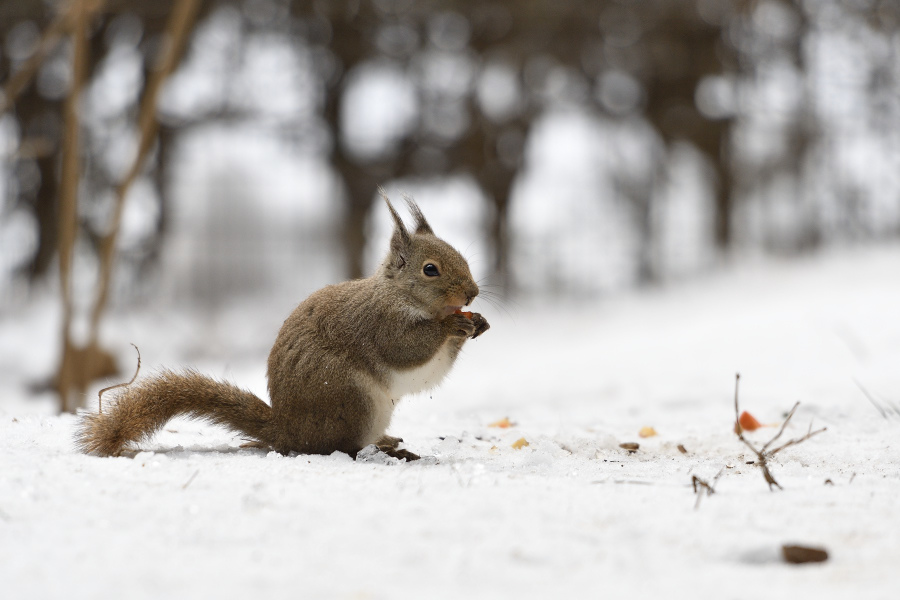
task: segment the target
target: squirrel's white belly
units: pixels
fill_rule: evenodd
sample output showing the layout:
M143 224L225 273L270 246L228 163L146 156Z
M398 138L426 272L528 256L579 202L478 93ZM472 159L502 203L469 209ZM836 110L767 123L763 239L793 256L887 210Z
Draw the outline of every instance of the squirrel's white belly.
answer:
M396 403L401 397L433 388L439 384L451 369L455 358L451 352L451 344L444 344L430 361L416 368L395 371L390 382L390 397Z
M451 352L450 344L445 344L428 363L412 369L393 371L386 389L381 387L382 393L375 394L373 426L368 443L373 443L383 435L389 426L393 411L403 396L423 391L434 387L440 383L452 367L455 357Z

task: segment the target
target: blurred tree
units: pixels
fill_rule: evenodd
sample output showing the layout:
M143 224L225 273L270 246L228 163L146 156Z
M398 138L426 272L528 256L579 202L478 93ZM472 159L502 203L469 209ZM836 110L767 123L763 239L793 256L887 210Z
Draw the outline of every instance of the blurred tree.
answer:
M733 50L721 36L735 3L725 1L710 11L713 18L701 16L695 0L541 2L514 0L477 1L473 0L408 2L373 0L354 2L293 2L291 11L305 23L308 43L320 46L330 65L323 115L333 134L333 161L346 186L349 212L346 233L350 275L361 276L364 219L376 184L398 177L446 174L463 170L472 175L495 205L496 217L492 230L498 273L505 273L507 252L506 217L512 183L520 168L524 144L534 120L553 103L573 102L618 119L642 114L666 141L688 140L707 156L717 176L716 239L724 249L731 241L731 171L725 150L733 114L701 112L694 101L699 84L709 77L724 76L738 67ZM416 119L385 152L362 157L346 144L341 129L341 104L356 67L377 61L391 61L415 83L417 104ZM638 211L647 246L652 243L651 209L653 181L626 188ZM650 257L644 261L644 278L654 277Z
M55 5L31 3L3 5L12 27L5 32L9 61L5 66L11 74L4 88L1 112L19 105L20 147L41 149L41 159L48 159L45 170L38 169L40 180L34 188L33 211L40 222L38 247L29 269L32 278L44 272L54 251L59 257L60 289L63 302L62 337L60 364L52 385L59 394L61 411L73 411L83 402L85 389L93 380L116 372L115 359L99 345L99 326L108 301L112 268L124 202L130 187L143 170L143 164L156 139L156 102L163 80L177 65L199 4L196 0L183 0L161 13L159 4L147 3L144 21L149 24L163 16L165 38L158 39L145 61L153 60L152 75L146 79L144 100L138 114L138 145L131 169L120 182L110 182L117 192L110 219L87 219L88 212L78 206L79 189L90 182L83 181L84 170L82 133L89 130L84 127L84 91L94 75L114 11L123 9L123 4L98 0L69 0ZM99 264L95 298L90 316L87 342L82 345L73 342L72 331L75 314L72 278L76 239L79 229L90 235ZM61 118L53 113L53 102L65 97ZM53 72L54 60L61 60L65 76ZM36 22L49 22L42 34ZM48 127L54 118L63 126ZM138 8L139 3L130 3L127 9ZM57 180L55 165L62 164ZM51 83L41 79L47 73Z
M640 244L639 280L657 279L659 226L655 213L674 148L686 142L704 157L715 202L712 237L721 251L735 244L735 223L753 221L740 211L779 198L779 206L762 226L767 247L797 250L814 246L837 230L880 234L871 203L877 188L866 169L833 169L852 160L838 155L849 131L856 139L897 128L900 4L891 0L802 2L795 0L401 0L203 0L197 20L210 23L221 13L238 26L225 32L238 55L249 38L276 35L298 55L311 56L318 125L329 137L321 144L341 182L345 206L344 243L348 276L363 276L364 230L376 186L400 178L440 178L463 173L473 177L493 207L490 230L499 280L508 272L510 198L534 124L553 109L573 107L603 119L650 125L663 150L648 153L639 175L612 172L619 194L629 202ZM39 243L24 270L32 280L45 273L57 253L64 100L72 82L71 43L65 39L64 1L7 0L0 4L0 81L6 95L0 111L15 120L18 144L12 168L19 183L12 202L35 215ZM98 6L87 30L85 89L92 88L123 50L136 52L140 62L138 89L149 83L175 0L90 0ZM100 256L108 236L109 193L125 176L109 166L109 146L139 117L140 92L107 115L80 122L82 202L76 215L82 236ZM150 177L160 206L155 231L132 256L136 268L157 256L166 219L165 173L172 147L184 131L201 123L245 119L248 105L226 99L211 107L164 118L149 143L145 168L129 177ZM863 84L833 81L838 52L816 49L836 42L864 57L853 66ZM376 134L352 115L361 102L380 106L390 126ZM362 80L375 71L391 84L386 97L359 100ZM864 123L843 105L868 109L878 123ZM863 98L828 102L824 90L858 94ZM785 229L784 211L800 216ZM223 85L225 96L241 86Z

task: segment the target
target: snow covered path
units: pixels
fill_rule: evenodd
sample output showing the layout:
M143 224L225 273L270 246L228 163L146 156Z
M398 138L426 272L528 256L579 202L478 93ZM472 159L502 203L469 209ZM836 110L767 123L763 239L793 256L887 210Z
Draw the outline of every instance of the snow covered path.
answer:
M49 368L47 350L25 345L31 331L48 332L49 304L0 319L0 594L5 598L519 598L627 597L632 598L895 598L900 581L900 414L885 420L859 389L900 405L900 246L780 263L764 263L669 289L617 297L590 307L520 306L489 315L492 331L469 345L447 384L430 394L403 401L390 428L412 451L435 458L410 464L387 461L354 462L344 455L287 457L237 448L241 440L211 426L176 421L135 458L92 458L72 450L73 417L48 415L45 405L27 401L22 386L35 373ZM741 405L765 423L778 423L797 399L802 403L784 437L804 434L811 421L828 431L778 455L770 466L784 490L770 493L750 453L734 436L732 395L734 372L742 372ZM147 372L166 363L158 358L169 340L154 316L118 318L143 350ZM229 361L227 377L264 395L265 351ZM831 558L823 564L794 566L781 562L780 545L793 542L826 547ZM715 492L696 508L691 475L711 480L724 467ZM215 356L194 364L216 376ZM517 424L508 430L488 426L504 416ZM766 427L748 436L766 441L776 430ZM621 442L640 442L634 455L618 447ZM644 426L655 427L657 437L638 438ZM523 437L530 445L518 450L511 445Z

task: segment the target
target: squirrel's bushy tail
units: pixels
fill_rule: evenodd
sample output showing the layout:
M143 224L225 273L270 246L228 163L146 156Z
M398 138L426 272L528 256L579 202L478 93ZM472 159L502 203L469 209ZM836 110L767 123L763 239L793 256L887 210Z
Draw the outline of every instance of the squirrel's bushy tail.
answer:
M181 373L164 371L118 390L113 401L101 413L83 414L76 435L76 445L85 453L106 456L117 456L130 444L148 440L173 417L184 416L208 421L242 433L265 444L270 444L268 430L271 414L271 408L256 395L232 385L214 380L193 371Z

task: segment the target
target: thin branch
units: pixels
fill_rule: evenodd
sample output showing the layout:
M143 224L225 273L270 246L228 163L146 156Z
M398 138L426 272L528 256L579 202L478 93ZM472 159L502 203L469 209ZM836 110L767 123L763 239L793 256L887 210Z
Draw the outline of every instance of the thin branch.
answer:
M773 456L782 450L790 446L798 444L809 439L814 436L827 430L825 427L814 431L812 429L812 424L811 422L807 434L806 434L800 438L790 440L781 446L768 452L768 457Z
M139 349L134 343L130 344L134 347L137 352L137 363L135 373L129 382L125 383L121 383L101 389L98 393L98 412L102 414L102 395L106 392L110 390L129 386L134 383L139 373L141 365L141 357Z
M35 50L7 81L0 95L0 116L12 107L20 94L25 90L32 81L43 63L49 55L58 45L65 34L77 26L78 17L76 13L77 1L73 1L59 10L56 16L46 28ZM83 10L91 14L99 12L107 0L84 0L82 4Z
M800 403L798 400L789 412L776 435L767 442L762 448L759 452L765 453L769 446L778 439L783 433L787 425L793 416Z
M71 26L71 15L74 4L63 8L46 29L35 51L10 78L6 83L0 96L0 116L13 106L19 94L27 88L46 58L60 42L64 33Z
M182 487L182 489L185 489L192 483L199 473L199 469L193 473L187 481Z
M88 347L95 347L98 342L100 321L107 305L116 246L126 197L133 183L137 180L158 132L159 124L156 118L158 101L163 84L176 67L182 55L200 5L200 0L181 0L173 8L166 30L166 40L156 67L147 84L139 111L138 124L141 133L137 153L126 176L117 189L113 215L109 232L101 238L99 252L100 265L97 291L91 314Z
M743 436L743 429L740 424L739 411L739 388L740 374L737 372L735 382L734 406L735 412L735 426L734 430L740 440L750 449L757 455L761 452Z
M889 401L883 400L890 410L885 409L874 396L858 380L854 379L854 382L864 395L876 409L880 413L883 418L888 419L892 416L893 412L900 416L900 409Z

